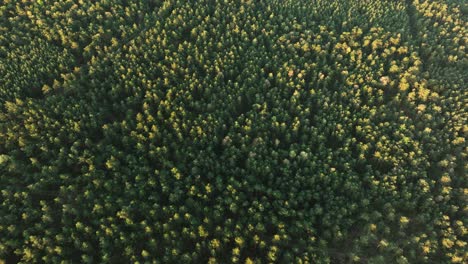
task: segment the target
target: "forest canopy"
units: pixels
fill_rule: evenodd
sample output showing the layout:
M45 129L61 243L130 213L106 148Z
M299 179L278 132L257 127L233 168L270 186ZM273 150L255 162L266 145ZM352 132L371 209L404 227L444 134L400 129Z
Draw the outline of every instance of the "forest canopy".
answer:
M466 54L468 6L463 0L272 0L252 1L202 0L196 1L80 0L0 1L0 263L435 263L468 263L467 107L468 59Z

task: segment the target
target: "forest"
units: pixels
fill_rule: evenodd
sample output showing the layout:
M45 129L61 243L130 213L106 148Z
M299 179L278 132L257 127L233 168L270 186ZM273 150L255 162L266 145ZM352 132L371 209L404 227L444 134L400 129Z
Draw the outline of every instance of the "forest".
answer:
M468 179L467 175L468 89L468 2L464 0L213 0L184 1L170 0L1 0L0 5L0 263L232 263L251 264L274 263L373 263L468 263Z

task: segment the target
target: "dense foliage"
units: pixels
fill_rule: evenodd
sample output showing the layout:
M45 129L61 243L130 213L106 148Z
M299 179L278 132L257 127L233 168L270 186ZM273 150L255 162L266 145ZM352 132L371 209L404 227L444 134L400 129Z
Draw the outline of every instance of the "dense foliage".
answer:
M32 263L467 263L468 254L466 157L468 60L465 50L467 42L467 3L461 0L403 1L360 0L168 1L108 0L53 0L23 1L5 0L0 2L0 261Z

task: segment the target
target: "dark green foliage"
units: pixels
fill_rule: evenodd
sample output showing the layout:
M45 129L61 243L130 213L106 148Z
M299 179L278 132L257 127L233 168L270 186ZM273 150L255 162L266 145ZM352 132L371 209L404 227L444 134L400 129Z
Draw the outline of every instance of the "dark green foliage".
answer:
M0 4L0 261L30 263L402 263L462 263L467 261L467 206L466 154L467 110L466 4L461 1L294 0L240 1L139 1L133 0L69 1L7 1Z

